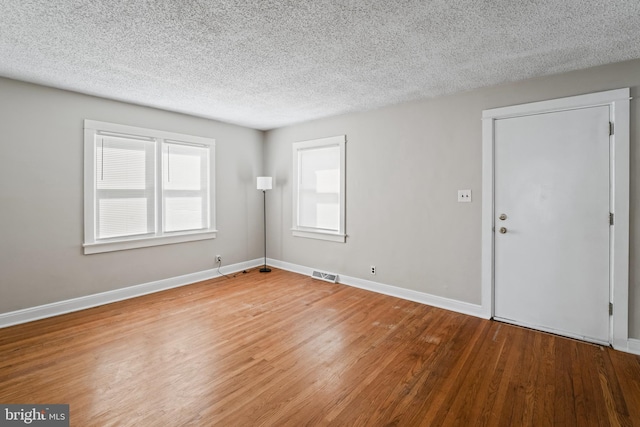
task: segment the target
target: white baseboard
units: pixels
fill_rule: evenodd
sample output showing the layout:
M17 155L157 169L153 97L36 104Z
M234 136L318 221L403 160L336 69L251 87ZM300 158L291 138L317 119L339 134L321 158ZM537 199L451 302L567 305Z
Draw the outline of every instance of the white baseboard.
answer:
M424 304L485 319L489 319L492 316L487 316L486 310L482 310L482 306L465 302L389 285L358 278L338 274L338 282L342 284L359 288ZM311 275L313 268L298 265L273 259L267 259L268 265L285 270L305 275ZM614 349L625 352L640 355L640 339L622 339L619 346L614 345Z
M25 309L0 314L0 328L6 327L77 311L157 292L191 284L221 276L217 268L156 281L119 289L57 302ZM221 267L221 273L229 274L258 266L263 263L263 258Z
M635 339L629 338L627 341L627 347L626 351L633 354L640 355L640 339Z
M0 328L6 327L77 311L187 285L222 276L216 269L202 271L101 293L5 313L0 313ZM340 283L346 285L428 305L481 318L488 318L480 305L460 301L363 279L338 274ZM313 268L267 258L267 263L271 266L304 275L310 276ZM222 273L229 274L263 265L263 258L222 267ZM618 350L640 355L640 339L626 339L626 346L616 347Z
M277 260L269 258L267 258L267 264L274 267L292 272L298 273L304 275L311 275L313 268L301 266L299 265ZM335 273L334 271L330 273ZM341 279L341 275L339 278Z
M338 273L338 282L342 284L411 301L477 317L488 318L481 305L478 305L429 294L417 291L371 281L354 277L346 276ZM313 268L303 266L272 259L267 259L267 263L274 267L306 275L311 275Z

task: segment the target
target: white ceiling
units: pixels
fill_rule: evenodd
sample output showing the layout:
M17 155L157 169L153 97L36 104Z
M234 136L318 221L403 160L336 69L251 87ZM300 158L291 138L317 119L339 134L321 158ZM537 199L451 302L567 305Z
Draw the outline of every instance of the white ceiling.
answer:
M0 0L0 76L216 119L259 129L269 129L342 113L367 110L392 104L640 57L640 0L631 0L315 0L219 0Z

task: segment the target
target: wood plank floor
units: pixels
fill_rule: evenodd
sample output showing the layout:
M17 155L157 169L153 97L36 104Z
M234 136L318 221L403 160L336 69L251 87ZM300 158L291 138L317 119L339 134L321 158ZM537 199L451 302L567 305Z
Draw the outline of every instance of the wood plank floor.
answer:
M71 426L300 426L304 425L383 426L495 425L500 426L640 426L640 357L614 350L452 312L274 269L269 275L254 270L231 279L217 279L88 310L0 330L0 403L70 403Z

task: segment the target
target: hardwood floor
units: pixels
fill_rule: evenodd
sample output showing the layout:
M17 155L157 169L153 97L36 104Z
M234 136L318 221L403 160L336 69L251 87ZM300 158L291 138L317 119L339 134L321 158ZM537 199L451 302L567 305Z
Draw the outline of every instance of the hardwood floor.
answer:
M614 350L452 312L274 269L272 273L261 274L254 270L230 279L217 279L88 310L0 330L0 403L69 403L72 426L298 426L305 425L384 426L494 425L503 426L640 426L640 357Z

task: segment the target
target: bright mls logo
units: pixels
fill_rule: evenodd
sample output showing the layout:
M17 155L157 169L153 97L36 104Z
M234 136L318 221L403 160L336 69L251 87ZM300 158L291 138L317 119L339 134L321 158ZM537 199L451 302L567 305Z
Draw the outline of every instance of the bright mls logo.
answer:
M8 405L0 404L0 427L11 426L29 425L43 427L69 427L69 405L65 404L39 405L22 405L14 404Z

